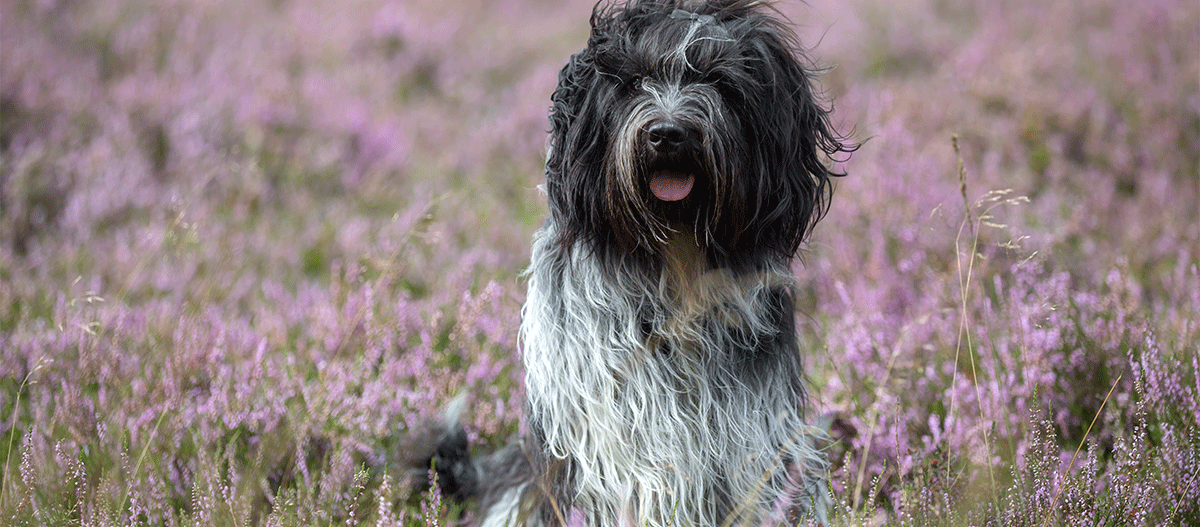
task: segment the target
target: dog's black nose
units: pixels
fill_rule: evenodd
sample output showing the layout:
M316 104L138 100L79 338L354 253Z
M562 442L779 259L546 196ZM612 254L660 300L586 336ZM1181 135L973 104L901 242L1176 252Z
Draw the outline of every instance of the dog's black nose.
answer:
M664 153L672 152L679 149L688 138L688 130L678 123L672 120L663 120L650 125L647 131L649 145L656 151Z

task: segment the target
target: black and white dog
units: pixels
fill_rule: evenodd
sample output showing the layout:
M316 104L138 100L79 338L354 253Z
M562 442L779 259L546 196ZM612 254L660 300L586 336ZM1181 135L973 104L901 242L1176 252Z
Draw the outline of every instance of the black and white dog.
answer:
M506 449L481 459L470 458L460 426L449 421L433 456L444 491L458 497L478 497L480 525L697 526L782 524L821 515L829 499L822 480L826 465L813 439L821 433L804 422L806 397L795 327L791 259L830 201L828 157L855 149L834 131L814 89L814 73L772 7L756 0L634 0L621 5L600 4L593 11L588 45L564 66L552 99L550 150L545 172L550 216L534 238L521 328L529 431Z

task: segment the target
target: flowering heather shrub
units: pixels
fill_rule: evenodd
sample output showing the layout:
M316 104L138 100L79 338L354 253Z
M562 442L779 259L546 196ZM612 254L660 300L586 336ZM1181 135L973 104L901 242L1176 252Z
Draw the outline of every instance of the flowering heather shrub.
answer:
M487 449L505 442L520 426L521 385L516 338L529 236L545 213L537 193L549 95L562 62L583 43L590 2L237 2L15 1L0 3L0 520L15 525L444 525L461 515L426 477L403 470L408 434L462 393L471 442ZM841 525L1200 525L1200 61L1200 9L1192 1L1013 2L813 2L780 5L829 69L822 78L844 126L866 145L845 164L832 209L798 263L801 337L810 368L814 412L833 421L835 522Z

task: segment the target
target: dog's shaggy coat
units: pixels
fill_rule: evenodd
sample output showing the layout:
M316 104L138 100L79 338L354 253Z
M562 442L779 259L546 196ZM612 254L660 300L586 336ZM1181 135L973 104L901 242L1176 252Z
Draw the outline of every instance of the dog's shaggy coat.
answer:
M445 491L460 497L478 496L481 525L533 525L646 526L786 523L801 515L819 515L828 499L822 481L825 465L804 418L806 396L794 322L792 257L829 202L827 156L854 149L833 132L794 38L768 5L753 0L673 1L636 0L626 4L596 6L588 45L563 68L554 94L546 185L551 215L534 237L521 329L529 431L504 450L475 461L468 456L461 430L449 423L434 459Z

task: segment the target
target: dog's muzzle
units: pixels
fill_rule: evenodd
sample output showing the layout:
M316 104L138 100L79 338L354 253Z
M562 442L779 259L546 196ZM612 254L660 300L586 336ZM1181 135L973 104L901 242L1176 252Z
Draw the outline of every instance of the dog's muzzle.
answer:
M649 176L649 187L654 196L660 200L670 202L684 200L691 192L695 182L695 175L691 167L696 163L690 158L696 154L696 134L674 119L663 119L650 124L645 131L646 147L654 159Z

